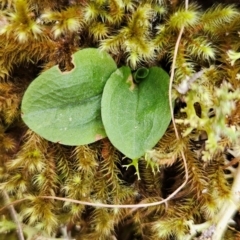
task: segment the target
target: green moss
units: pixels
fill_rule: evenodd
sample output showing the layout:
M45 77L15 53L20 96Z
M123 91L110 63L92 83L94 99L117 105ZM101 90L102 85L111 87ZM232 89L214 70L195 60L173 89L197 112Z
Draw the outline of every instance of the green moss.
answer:
M12 201L28 198L15 206L16 213L26 237L67 238L65 229L75 239L114 239L124 235L126 239L192 239L201 233L206 236L213 229L217 229L224 219L225 225L220 227L225 229L229 221L239 209L230 205L231 201L240 204L236 199L238 172L233 164L238 162L240 155L239 143L240 105L240 64L239 57L240 41L239 37L240 25L239 8L233 5L216 5L205 11L196 4L190 4L188 11L177 1L133 1L129 0L113 1L100 0L66 1L9 0L0 2L0 182L0 191L7 194ZM172 124L158 144L139 161L139 171L142 179L138 180L133 167L123 168L132 161L126 158L105 139L87 146L68 147L51 143L41 138L26 127L21 120L20 104L26 88L37 75L54 65L58 64L63 71L72 69L71 55L78 50L88 47L95 47L109 52L119 67L126 65L135 70L141 67L161 66L168 71L172 63L178 32L184 25L184 30L178 50L172 93L175 100L175 116L178 130L182 137L177 141ZM165 205L154 206L141 209L111 209L96 207L88 207L75 203L39 198L39 196L65 197L83 201L113 204L130 204L154 202L166 198L183 183L185 174L181 151L185 152L188 167L189 177L187 185ZM13 234L17 227L9 211L5 208L1 213L0 226L0 238L7 239L11 234L12 240L18 237ZM225 239L235 239L238 235L234 228L229 228L226 232ZM3 194L0 202L2 207L6 205L7 201ZM221 213L226 211L231 206L231 217ZM213 231L214 239L220 239Z

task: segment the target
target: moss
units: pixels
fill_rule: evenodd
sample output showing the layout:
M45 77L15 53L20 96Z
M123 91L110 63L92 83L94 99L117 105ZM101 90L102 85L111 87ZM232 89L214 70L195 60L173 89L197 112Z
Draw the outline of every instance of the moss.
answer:
M240 116L239 105L240 73L239 48L240 15L238 6L229 4L224 5L220 4L205 10L198 4L190 4L188 10L178 1L135 1L131 0L111 1L102 0L66 1L9 0L0 2L0 189L2 193L7 193L11 201L26 199L15 206L16 212L25 236L33 239L39 236L58 239L70 236L77 239L111 239L123 236L127 239L193 239L199 235L204 236L208 233L218 239L214 234L214 229L218 229L219 223L226 219L224 230L239 208L235 207L228 218L222 214L232 200L238 202L234 197L236 193L237 165L240 156L239 143L239 132ZM95 47L109 52L119 66L128 65L134 70L140 67L161 66L170 72L179 30L184 27L177 55L172 93L175 99L175 118L181 138L177 140L172 124L154 149L146 153L139 163L140 181L132 167L124 168L130 160L126 158L105 139L87 146L68 147L46 141L27 128L22 122L20 107L22 97L27 87L36 76L57 63L63 71L72 69L71 55L79 49L90 47ZM183 183L185 172L181 152L185 153L189 178L184 188L165 204L141 209L124 209L92 207L74 203L42 198L38 196L65 197L92 203L125 204L149 203L166 198ZM12 236L17 227L6 207L2 212L0 223L0 238L17 239ZM239 225L226 230L225 239L235 239ZM0 201L3 208L6 203L4 194ZM238 215L234 221L239 222Z

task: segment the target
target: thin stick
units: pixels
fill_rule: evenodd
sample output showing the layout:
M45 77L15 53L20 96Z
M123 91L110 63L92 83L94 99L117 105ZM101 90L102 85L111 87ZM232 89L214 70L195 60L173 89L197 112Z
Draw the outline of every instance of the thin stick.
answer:
M4 190L2 193L4 199L7 204L8 204L7 207L9 209L12 220L13 220L17 227L16 231L18 236L18 239L21 240L25 240L24 235L22 229L22 227L18 219L18 218L15 208L14 210L14 206L11 204L9 204L10 200L8 193Z
M185 184L185 181L181 186L166 198L160 201L155 202L151 203L147 203L131 204L121 204L123 205L112 204L96 203L92 202L82 201L69 198L52 196L37 196L38 198L47 199L52 199L56 200L69 202L78 204L90 206L95 207L114 208L130 208L134 209L147 207L159 205L165 203L178 193L182 188ZM28 196L27 198L23 198L19 200L14 201L0 209L0 212L4 210L5 208L27 200L31 200L30 199Z
M219 240L223 239L223 236L226 230L231 219L238 210L240 205L240 199L239 195L240 189L240 166L239 164L236 170L234 179L231 190L231 196L230 198L225 200L220 210L216 216L214 217L213 221L216 225L215 230L211 239L214 240Z
M175 68L177 55L180 42L184 29L184 27L183 26L180 30L177 41L175 47L174 53L172 66L170 78L169 91L169 101L171 116L176 137L179 141L180 137L176 126L174 115L174 111L172 103L172 90L174 75ZM182 149L181 151L181 155L183 160L185 172L185 180L181 186L173 193L175 194L171 194L173 198L186 184L188 180L189 176L188 171L186 158L184 153Z
M176 60L179 47L179 46L184 29L184 27L181 27L177 40L175 46L174 52L172 65L170 78L169 91L169 104L170 108L171 116L176 137L179 141L180 137L176 126L174 115L174 111L172 103L172 93L173 81L175 73ZM182 149L181 151L181 155L183 160L185 172L185 180L181 186L173 193L169 196L173 196L172 197L182 189L186 184L188 180L189 176L188 171L186 158L184 153ZM185 8L187 11L188 7L188 0L185 0Z
M169 103L171 115L172 120L175 133L177 139L180 139L178 131L176 125L174 115L174 111L172 103L172 91L174 75L175 75L174 73L175 69L176 61L177 54L180 42L184 29L184 27L183 26L180 30L177 41L176 43L174 52L173 61L172 65L170 78L169 91L168 96L169 94Z

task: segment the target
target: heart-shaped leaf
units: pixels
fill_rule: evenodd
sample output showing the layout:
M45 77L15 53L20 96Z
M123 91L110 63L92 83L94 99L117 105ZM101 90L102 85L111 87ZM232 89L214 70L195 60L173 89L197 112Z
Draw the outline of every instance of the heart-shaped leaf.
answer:
M102 118L105 129L108 136L113 145L129 158L134 159L138 158L144 155L147 150L151 150L164 134L170 122L171 117L168 99L169 77L167 73L162 69L157 67L153 67L149 69L141 69L133 75L139 83L135 84L132 77L130 68L126 67L122 67L113 73L105 85L102 100Z
M72 56L74 67L70 72L61 72L57 65L44 72L31 83L24 95L22 102L22 118L29 128L48 140L68 145L79 145L91 143L106 136L101 117L101 101L103 89L109 77L117 68L116 64L109 54L100 51L96 49L89 48L78 51Z

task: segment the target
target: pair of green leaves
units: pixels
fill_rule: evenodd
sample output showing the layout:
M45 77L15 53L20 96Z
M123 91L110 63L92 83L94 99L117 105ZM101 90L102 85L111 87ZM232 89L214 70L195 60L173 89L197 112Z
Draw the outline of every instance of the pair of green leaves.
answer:
M169 124L171 118L168 101L168 96L169 76L165 71L157 67L153 67L149 69L141 68L132 75L130 68L125 66L118 69L114 61L110 55L97 49L88 48L79 51L73 54L73 60L74 68L68 72L61 72L57 65L44 72L31 83L24 95L22 103L22 117L28 127L47 140L67 145L82 145L91 143L107 136L115 147L128 157L132 159L140 158L148 150L152 149L165 132Z

